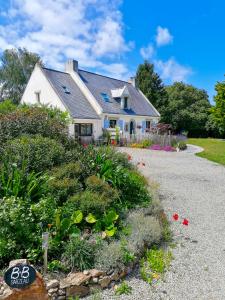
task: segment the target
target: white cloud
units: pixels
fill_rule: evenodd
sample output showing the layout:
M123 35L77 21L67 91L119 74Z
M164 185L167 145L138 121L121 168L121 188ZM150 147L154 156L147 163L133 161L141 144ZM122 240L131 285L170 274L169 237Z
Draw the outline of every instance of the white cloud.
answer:
M152 44L150 44L146 47L142 47L140 50L140 53L143 58L147 60L153 57L155 50Z
M173 39L173 37L170 33L168 29L169 28L163 28L160 26L158 26L157 29L156 43L158 47L172 43Z
M112 65L121 65L119 72L125 72L126 66L120 62L120 58L123 53L130 50L131 45L125 41L123 33L123 26L122 15L119 10L120 0L32 0L10 0L11 5L8 11L4 12L5 25L0 26L0 50L10 47L25 47L30 51L38 53L46 64L54 68L63 67L64 61L68 58L73 58L79 61L79 65L86 68L103 68L105 64L103 62L106 56Z
M155 60L154 62L157 70L160 74L162 78L163 79L168 81L169 83L179 81L186 81L188 76L192 74L193 72L191 68L189 67L184 66L178 63L174 58L170 58L169 60L165 61L159 60Z

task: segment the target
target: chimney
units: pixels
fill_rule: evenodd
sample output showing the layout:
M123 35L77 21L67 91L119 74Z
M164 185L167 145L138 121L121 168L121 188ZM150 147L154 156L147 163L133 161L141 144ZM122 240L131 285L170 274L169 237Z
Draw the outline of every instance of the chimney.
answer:
M76 72L78 72L78 61L70 59L70 60L67 61L65 65L65 71L69 73Z
M134 88L135 87L136 89L136 77L132 76L134 77L129 77L131 78L127 81L132 84Z

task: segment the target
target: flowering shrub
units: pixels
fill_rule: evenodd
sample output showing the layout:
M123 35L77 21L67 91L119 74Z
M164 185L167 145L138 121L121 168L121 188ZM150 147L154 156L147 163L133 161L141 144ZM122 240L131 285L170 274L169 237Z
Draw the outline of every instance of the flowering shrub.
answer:
M169 152L177 151L176 150L174 147L170 146L161 146L157 144L155 144L151 146L150 149L153 150L161 150Z

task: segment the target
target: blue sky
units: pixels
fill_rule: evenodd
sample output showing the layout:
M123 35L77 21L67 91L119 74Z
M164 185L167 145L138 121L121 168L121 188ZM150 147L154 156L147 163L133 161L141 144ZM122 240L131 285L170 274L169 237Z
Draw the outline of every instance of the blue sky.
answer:
M221 0L208 1L198 0L181 1L175 0L168 1L126 0L21 0L0 1L0 51L13 47L26 47L31 51L39 53L46 65L58 69L63 69L63 65L66 59L71 58L77 59L82 68L125 79L134 74L139 63L146 59L154 63L157 71L161 76L166 84L181 80L207 90L212 100L215 82L224 80L225 66L225 29L224 20L225 2Z

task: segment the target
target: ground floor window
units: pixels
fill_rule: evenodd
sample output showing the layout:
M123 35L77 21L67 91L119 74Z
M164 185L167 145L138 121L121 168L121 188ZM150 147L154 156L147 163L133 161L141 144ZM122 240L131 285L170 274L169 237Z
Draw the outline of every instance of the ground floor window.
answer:
M112 128L116 128L117 122L117 120L109 120L109 127Z
M75 126L75 137L82 136L92 136L93 132L93 124L89 123L85 124L87 123L76 123Z
M150 129L151 127L151 121L147 120L149 121L146 121L146 129Z

